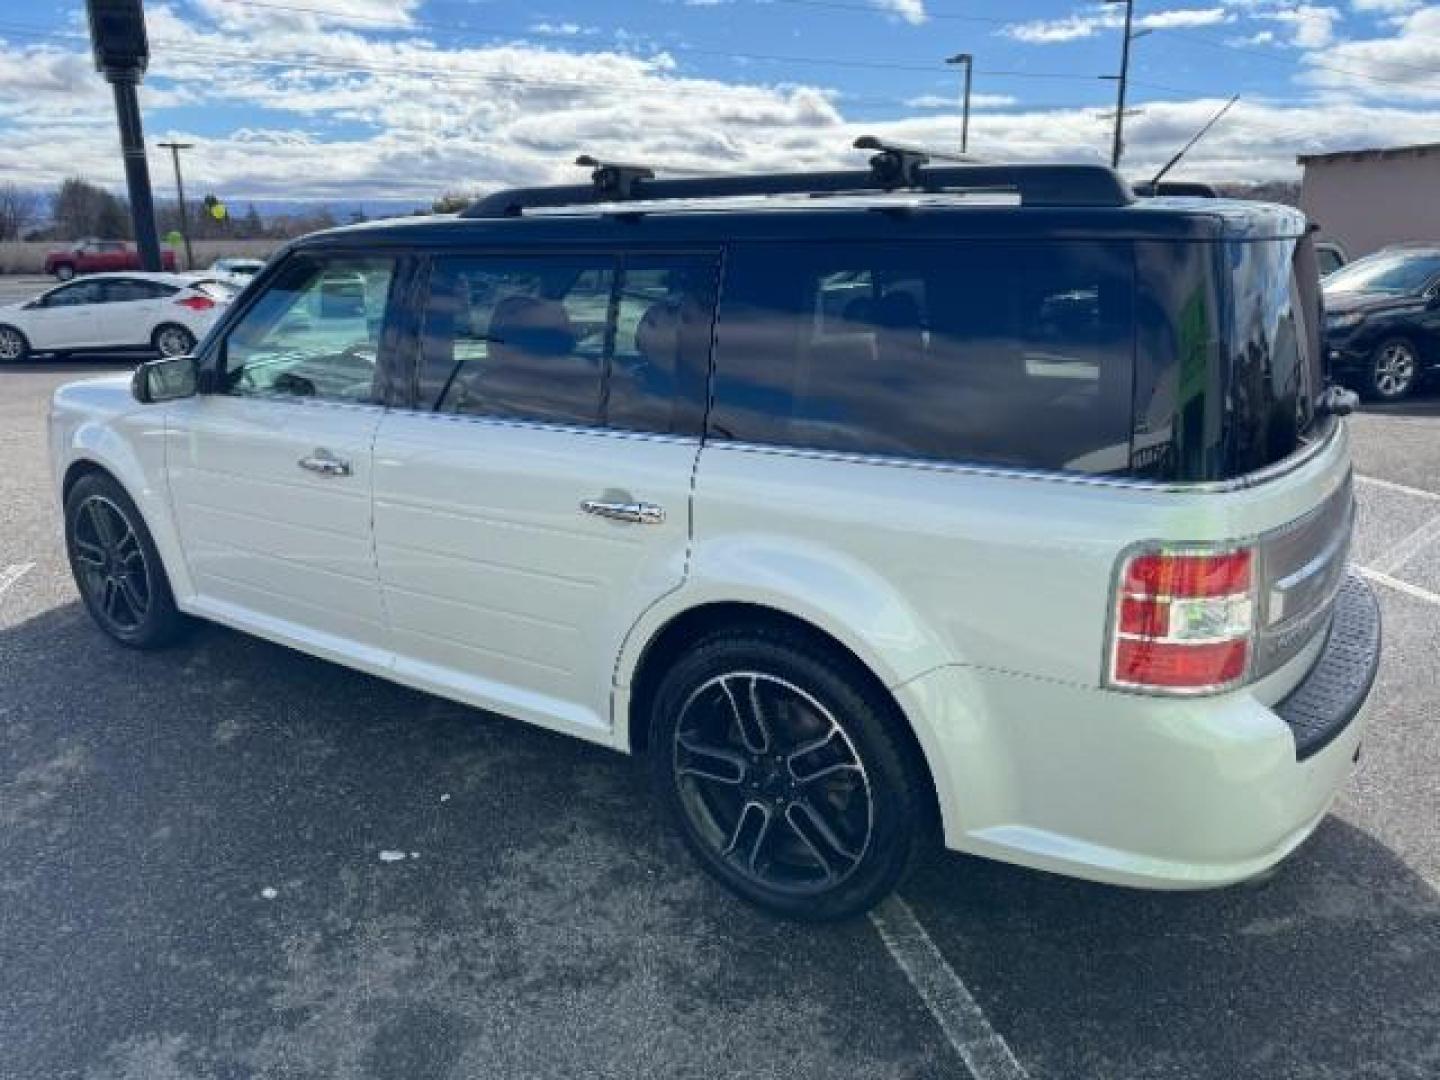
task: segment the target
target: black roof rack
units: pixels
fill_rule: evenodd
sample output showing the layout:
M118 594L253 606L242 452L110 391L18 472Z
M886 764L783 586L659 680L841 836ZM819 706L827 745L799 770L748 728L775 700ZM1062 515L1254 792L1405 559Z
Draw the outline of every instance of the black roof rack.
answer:
M1191 181L1149 181L1134 185L1135 195L1143 197L1168 196L1179 196L1213 198L1220 197L1219 192L1210 184Z
M853 194L904 189L929 193L1001 190L1016 193L1024 205L1047 207L1121 207L1135 201L1130 189L1113 169L1100 164L1007 164L977 163L936 152L865 136L856 140L855 148L876 150L870 169L656 178L654 166L606 162L584 155L576 163L592 168L592 183L508 189L478 199L461 213L461 218L484 219L515 217L532 208L575 206L643 200L650 201L719 198L745 196ZM966 163L937 166L929 164L932 158Z

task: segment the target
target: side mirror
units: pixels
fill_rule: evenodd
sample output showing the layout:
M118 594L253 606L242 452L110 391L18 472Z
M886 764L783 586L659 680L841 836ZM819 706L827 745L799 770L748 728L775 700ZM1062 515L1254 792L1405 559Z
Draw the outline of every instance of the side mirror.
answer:
M145 362L138 367L132 379L132 396L142 404L160 403L194 396L198 391L198 365L195 358L189 355Z

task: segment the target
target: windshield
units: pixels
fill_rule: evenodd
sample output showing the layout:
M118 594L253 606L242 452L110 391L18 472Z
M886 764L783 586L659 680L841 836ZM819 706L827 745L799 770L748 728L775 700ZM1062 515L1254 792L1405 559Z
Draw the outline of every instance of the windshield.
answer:
M1330 292L1374 292L1400 295L1418 293L1440 273L1440 255L1392 254L1380 254L1363 259L1337 271L1325 280L1325 291Z

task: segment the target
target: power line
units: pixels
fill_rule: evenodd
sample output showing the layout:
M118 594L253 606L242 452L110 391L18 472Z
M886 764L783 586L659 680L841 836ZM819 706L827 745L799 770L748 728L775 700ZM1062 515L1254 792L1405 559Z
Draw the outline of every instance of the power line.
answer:
M721 82L707 77L659 74L629 80L599 79L591 78L583 80L547 79L505 74L494 74L420 65L369 64L307 53L284 54L229 51L214 46L175 39L156 38L151 41L158 46L174 46L181 52L165 59L173 65L220 61L239 65L276 66L292 69L384 76L415 76L448 83L505 86L571 92L611 90L644 90L662 87L666 93L710 94L714 91L706 86L684 86L679 79L698 82ZM908 107L909 98L854 97L842 94L825 96L825 100L857 107ZM32 33L28 27L22 36L47 39L81 40L85 35L65 32ZM726 84L758 93L784 92L781 88L760 85ZM1099 76L1065 76L1093 82Z

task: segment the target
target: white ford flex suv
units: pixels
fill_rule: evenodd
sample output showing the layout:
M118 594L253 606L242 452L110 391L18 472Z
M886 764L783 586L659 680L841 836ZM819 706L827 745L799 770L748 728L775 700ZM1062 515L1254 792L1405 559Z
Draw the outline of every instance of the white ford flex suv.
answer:
M500 192L457 216L365 224L306 237L275 258L189 357L150 362L133 378L78 382L56 392L50 442L70 561L85 605L106 634L134 648L171 643L190 617L212 620L373 674L647 758L666 809L701 864L734 892L777 913L816 920L856 914L891 891L932 835L952 849L1108 883L1159 888L1215 887L1260 875L1302 842L1323 817L1359 753L1380 639L1376 600L1345 567L1353 514L1345 393L1326 386L1315 256L1304 217L1281 206L1134 196L1099 166L930 166L919 152L881 146L868 171L657 180L641 167L598 165L591 184Z

